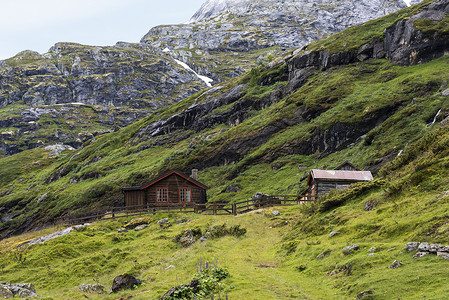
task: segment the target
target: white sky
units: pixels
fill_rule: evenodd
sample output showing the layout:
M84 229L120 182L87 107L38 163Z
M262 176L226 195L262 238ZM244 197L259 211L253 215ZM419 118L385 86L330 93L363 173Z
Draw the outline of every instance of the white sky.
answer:
M108 45L114 45L117 41L138 42L153 27L158 25L179 24L188 21L206 0L75 0L0 0L0 59L5 59L13 56L22 50L31 50L44 53L57 42L74 42L82 44L103 46Z

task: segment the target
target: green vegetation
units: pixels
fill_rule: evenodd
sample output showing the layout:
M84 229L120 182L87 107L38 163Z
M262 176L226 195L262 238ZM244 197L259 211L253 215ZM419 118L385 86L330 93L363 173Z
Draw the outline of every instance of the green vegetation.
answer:
M108 287L116 275L128 273L144 280L143 285L114 295L88 295L93 298L112 299L118 298L157 299L174 286L184 285L178 292L186 297L194 297L194 291L185 285L193 279L201 280L201 292L195 296L215 294L244 299L351 299L363 292L374 293L367 298L389 299L393 297L442 299L447 293L447 261L432 255L417 259L403 250L406 243L411 241L448 244L449 138L448 122L449 98L442 92L448 89L449 57L445 56L428 63L414 66L397 66L384 59L370 60L311 73L304 85L289 92L288 65L281 63L271 67L262 65L241 76L187 98L116 132L99 135L84 144L82 149L64 152L58 157L49 157L46 151L36 149L0 159L0 208L7 221L0 223L0 233L5 236L50 223L61 216L84 212L100 207L124 204L120 187L140 185L163 171L173 168L185 170L200 166L199 180L207 185L209 201L234 202L247 199L257 192L272 194L297 194L305 188L307 172L313 168L333 168L346 160L375 173L375 181L354 185L351 189L333 192L313 203L287 208L272 208L238 216L220 216L160 214L148 217L149 227L141 231L118 232L130 219L101 221L41 245L17 247L28 240L56 230L52 228L0 241L1 268L0 281L28 281L36 284L39 294L57 299L77 299L85 296L76 289L81 283L100 283ZM420 11L429 1L347 31L309 46L308 50L348 51L382 35L385 28ZM192 111L210 125L197 129L190 125L188 130L176 129L177 124L166 128L162 135L151 134L150 128L155 122L178 118L187 124L191 115L181 115ZM216 105L238 86L241 90L240 96L205 113L193 110L201 104ZM418 21L415 26L425 26L431 32L446 32L447 19L440 22ZM95 106L80 109L96 130L104 128L92 121L98 116ZM41 121L45 128L39 137L54 134L57 127L51 118L42 117ZM192 221L162 228L155 221L165 217ZM218 262L216 269L197 270L204 261ZM186 231L194 237L196 243L186 244L181 242ZM14 136L16 127L7 126L1 136ZM358 250L343 254L343 247L358 245ZM395 259L403 265L397 269L387 269ZM77 127L69 118L57 122ZM197 241L207 231L210 238L204 242ZM18 115L22 105L18 104L11 113ZM274 209L282 211L278 218L270 214ZM371 210L365 210L366 202L375 203ZM340 232L335 237L328 237L331 231ZM8 115L7 109L0 109L0 115ZM79 127L81 134L87 127Z

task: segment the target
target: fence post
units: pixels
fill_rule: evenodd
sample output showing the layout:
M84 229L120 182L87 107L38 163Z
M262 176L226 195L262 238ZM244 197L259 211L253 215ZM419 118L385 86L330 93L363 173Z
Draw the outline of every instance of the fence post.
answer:
M232 205L232 211L234 216L238 215L237 214L236 204L234 202Z
M217 213L217 207L215 203L213 206L213 215L216 215Z

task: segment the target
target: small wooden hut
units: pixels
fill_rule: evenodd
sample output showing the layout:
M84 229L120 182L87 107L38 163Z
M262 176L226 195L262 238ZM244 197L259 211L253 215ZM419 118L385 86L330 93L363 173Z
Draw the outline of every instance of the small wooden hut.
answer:
M123 188L125 205L128 207L132 206L171 203L206 203L207 201L206 186L197 180L197 170L192 170L192 176L190 177L178 170L171 170L162 174L148 183L138 187L129 187Z
M328 170L312 169L309 174L308 181L308 188L304 196L310 196L310 198L314 199L329 192L334 189L338 189L339 190L347 188L353 183L373 180L373 177L370 171L361 171L355 166L347 161L346 161L334 170Z

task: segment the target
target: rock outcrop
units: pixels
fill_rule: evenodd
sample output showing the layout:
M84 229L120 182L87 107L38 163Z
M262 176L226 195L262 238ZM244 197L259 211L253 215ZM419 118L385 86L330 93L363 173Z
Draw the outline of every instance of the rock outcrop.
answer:
M23 298L34 297L39 297L39 296L36 292L34 285L29 283L23 283L15 284L4 282L0 282L0 296L2 296L5 298L13 298L16 296Z
M269 0L254 2L246 0L206 1L188 24L161 26L151 29L138 44L120 42L110 47L87 46L71 43L57 43L45 54L29 51L24 51L9 59L0 62L0 108L19 103L19 107L5 117L0 117L0 155L11 155L27 149L62 143L78 149L88 140L101 133L114 131L130 124L158 109L181 100L209 86L212 79L214 84L242 74L258 64L270 61L279 55L287 53L288 49L302 46L351 26L379 17L405 7L403 0L379 0L371 1L335 0L325 3L302 0L277 1ZM85 114L81 105L100 106L93 114ZM245 118L246 111L239 114L233 116L232 122L239 122ZM57 131L49 130L49 123L56 124ZM206 120L214 123L229 116L223 115L216 120ZM99 126L89 126L93 118Z
M121 290L128 289L132 288L133 286L140 285L141 284L141 280L137 279L133 276L125 273L114 278L112 286L109 292L109 293L113 293L117 292Z

